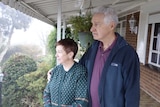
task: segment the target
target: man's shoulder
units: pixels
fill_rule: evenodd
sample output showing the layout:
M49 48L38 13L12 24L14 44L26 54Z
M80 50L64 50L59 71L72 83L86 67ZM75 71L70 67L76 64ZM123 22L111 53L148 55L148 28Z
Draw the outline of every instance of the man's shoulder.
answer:
M75 66L76 68L83 69L84 69L85 71L86 67L80 63L76 63Z

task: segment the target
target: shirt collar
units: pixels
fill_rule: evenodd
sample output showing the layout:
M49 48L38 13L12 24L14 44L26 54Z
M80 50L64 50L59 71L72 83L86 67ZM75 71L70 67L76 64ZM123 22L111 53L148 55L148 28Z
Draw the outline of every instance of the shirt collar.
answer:
M115 39L112 43L106 50L111 49L112 49L115 44L117 40L117 35ZM103 45L101 41L99 44L99 48L102 49L103 49Z

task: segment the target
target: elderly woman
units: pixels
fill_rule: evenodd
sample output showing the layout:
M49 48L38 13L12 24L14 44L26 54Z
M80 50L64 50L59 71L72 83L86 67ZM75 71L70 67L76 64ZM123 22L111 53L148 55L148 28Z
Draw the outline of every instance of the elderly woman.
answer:
M81 65L74 61L74 58L78 50L78 47L75 41L71 39L63 39L59 41L58 41L56 45L56 55L55 55L59 63L59 65L58 65L51 70L51 77L44 91L43 102L44 100L44 107L87 107L88 102L87 93L87 71L85 67Z

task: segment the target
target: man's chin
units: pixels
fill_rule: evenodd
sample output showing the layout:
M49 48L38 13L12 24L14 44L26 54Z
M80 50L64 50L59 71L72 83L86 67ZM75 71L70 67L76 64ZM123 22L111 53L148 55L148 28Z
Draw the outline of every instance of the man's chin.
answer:
M97 40L99 39L95 36L93 36L94 41L95 40Z

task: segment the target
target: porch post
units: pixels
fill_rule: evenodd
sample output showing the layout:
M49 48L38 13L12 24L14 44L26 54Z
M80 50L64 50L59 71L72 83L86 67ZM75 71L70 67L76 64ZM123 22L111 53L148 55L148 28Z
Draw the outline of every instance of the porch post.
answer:
M57 14L58 12L57 19L57 41L61 40L61 20L62 6L62 0L57 0L58 4L58 10Z
M64 39L65 38L65 34L66 26L65 16L63 14L63 33L62 38Z

